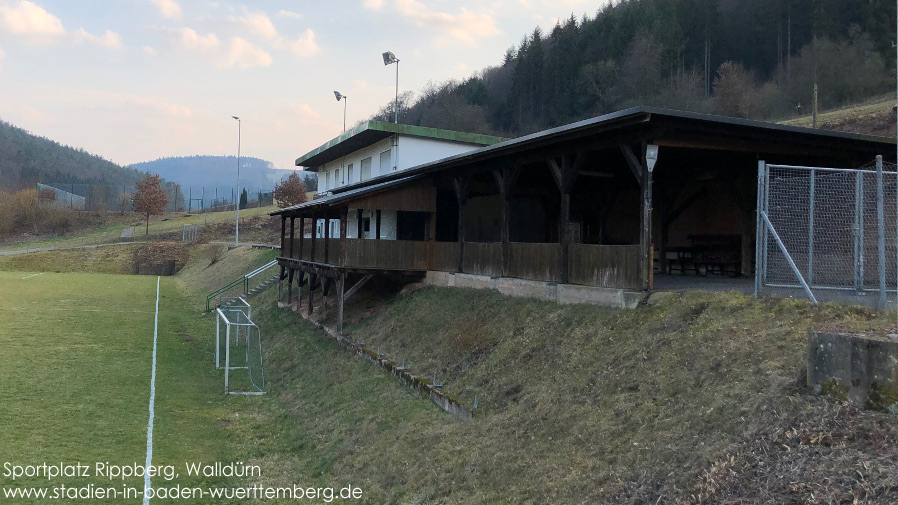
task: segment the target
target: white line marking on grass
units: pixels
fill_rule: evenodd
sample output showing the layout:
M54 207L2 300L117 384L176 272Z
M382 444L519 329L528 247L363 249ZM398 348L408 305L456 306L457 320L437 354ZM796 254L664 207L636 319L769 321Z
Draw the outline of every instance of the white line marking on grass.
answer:
M22 278L21 280L26 280L36 276L43 275L43 273L39 273L31 275Z
M147 447L145 469L150 469L152 462L152 441L154 418L155 385L157 353L158 325L159 298L161 277L157 277L157 287L155 313L153 345L152 362L152 369L150 389L149 412L149 417L147 433ZM145 484L143 504L148 505L150 500L147 491L151 486L149 472L145 472Z

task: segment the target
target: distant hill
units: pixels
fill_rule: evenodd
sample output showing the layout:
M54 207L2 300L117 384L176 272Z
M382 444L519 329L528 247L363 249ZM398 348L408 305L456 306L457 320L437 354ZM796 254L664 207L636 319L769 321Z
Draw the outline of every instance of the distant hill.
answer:
M169 157L130 165L141 172L157 173L165 179L176 182L184 188L233 188L236 184L236 172L237 162L235 156L214 156L199 155L186 157ZM277 182L291 173L290 171L275 169L272 163L262 159L250 157L241 157L240 182L241 187L246 187L249 192L271 190ZM299 173L303 177L316 180L313 173Z
M136 170L123 167L101 157L87 152L82 149L63 145L47 138L38 136L4 121L0 121L0 189L16 190L28 187L34 187L36 183L106 184L117 185L131 185L143 175Z

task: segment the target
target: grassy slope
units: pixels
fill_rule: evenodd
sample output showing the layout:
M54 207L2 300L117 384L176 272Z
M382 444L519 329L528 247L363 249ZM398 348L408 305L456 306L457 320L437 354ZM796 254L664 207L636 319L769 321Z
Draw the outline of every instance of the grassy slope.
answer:
M768 473L788 444L813 453L792 479L816 477L821 483L835 475L821 469L829 453L842 443L847 479L831 484L848 491L866 470L858 465L868 451L863 436L816 438L807 426L811 419L849 417L856 426L882 425L883 414L842 412L833 401L806 395L801 387L806 334L810 327L880 330L894 323L865 310L831 305L819 309L791 300L757 302L740 294L663 294L652 306L636 311L618 311L506 298L491 292L429 288L394 300L386 311L352 327L353 336L405 362L422 375L437 373L449 393L469 404L476 393L481 415L472 423L459 422L394 383L376 368L345 352L284 309L274 309L272 291L254 301L256 320L263 326L271 394L231 428L266 470L269 480L287 482L299 475L316 476L320 482L351 483L364 488L371 503L578 503L582 502L661 503L692 500L701 493L704 503L720 503L732 491L756 500L820 500L819 488L772 487L777 477ZM896 462L873 459L881 469L895 470ZM783 433L803 434L783 443ZM835 432L823 421L818 432ZM750 484L761 478L768 488ZM767 448L759 452L754 439Z
M874 98L863 103L823 112L818 115L818 127L823 129L863 134L891 137L895 136L896 122L892 110L896 102L895 92ZM813 123L811 115L807 115L781 122L793 126L812 127Z
M123 245L112 245L94 248L81 248L0 256L0 270L14 270L28 272L72 272L118 274L132 274L134 251L140 246L136 244L125 244Z
M0 246L1 251L48 247L67 248L107 243L117 242L123 230L129 226L135 226L133 237L135 241L145 240L145 223L138 215L130 214L123 217L111 212L107 217L114 222L83 231L64 236L17 241ZM230 211L201 214L191 214L177 213L151 218L149 225L149 239L170 238L174 237L180 240L180 234L184 225L191 224L208 228L207 240L233 240L235 212ZM268 213L276 210L273 206L241 210L241 242L262 241L266 243L271 241L271 233L261 228L258 218L266 218Z

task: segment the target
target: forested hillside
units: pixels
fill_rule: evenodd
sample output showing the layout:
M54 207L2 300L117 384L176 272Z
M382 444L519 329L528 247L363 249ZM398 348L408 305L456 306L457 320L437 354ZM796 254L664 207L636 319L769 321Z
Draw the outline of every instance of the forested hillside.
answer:
M18 190L24 188L34 188L36 183L56 183L133 185L143 174L135 170L118 165L97 155L91 154L81 149L63 145L44 137L40 137L4 121L0 121L0 189Z
M212 156L199 155L184 157L168 157L146 162L137 163L132 165L136 169L159 174L168 180L174 181L184 187L219 187L223 188L236 186L237 161L235 156ZM251 193L258 190L267 191L272 190L276 182L289 175L290 171L274 169L272 162L252 157L240 157L240 187L246 187ZM300 173L301 176L314 181L314 173ZM310 185L307 179L307 187L316 187L314 184Z
M810 113L815 82L819 90L819 108L823 110L862 100L891 89L894 83L895 1L877 0L617 0L594 15L560 21L548 34L538 28L506 52L503 61L466 79L428 86L417 95L408 92L400 96L400 123L515 136L636 105L651 105L755 119L779 119ZM392 119L392 102L373 116L379 119Z

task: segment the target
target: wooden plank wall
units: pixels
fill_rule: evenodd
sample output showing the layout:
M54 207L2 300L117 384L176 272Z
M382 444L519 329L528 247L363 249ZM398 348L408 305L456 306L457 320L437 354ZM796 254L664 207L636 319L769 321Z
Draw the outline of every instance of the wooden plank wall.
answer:
M640 265L640 245L609 246L605 245L570 244L569 255L569 279L571 283L590 286L614 288L637 289L641 288Z
M456 272L458 264L458 242L430 242L431 252L429 266L429 270L449 272Z
M505 276L531 280L554 282L560 281L558 272L560 249L557 243L521 243L511 242L509 246L510 259L509 264L509 271Z
M430 270L452 272L457 270L458 242L436 242L416 241L337 239L331 238L329 246L329 263L338 266L391 270ZM569 244L569 282L573 284L611 288L640 289L640 245L611 246L580 244ZM507 277L550 282L559 282L559 246L555 243L509 243L510 262ZM501 243L486 243L466 242L463 272L478 275L497 276L502 274ZM317 238L315 262L324 262L324 238ZM311 238L304 241L303 259L310 260ZM299 257L299 237L294 239L294 256Z
M501 243L488 243L466 242L464 251L463 266L464 272L476 275L493 276L498 276L502 274L502 250Z
M343 244L343 254L341 266L363 268L398 270L428 270L429 242L364 239L347 239Z

